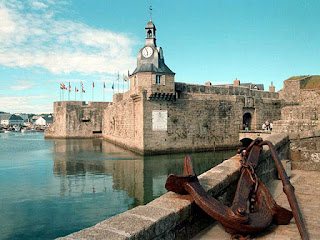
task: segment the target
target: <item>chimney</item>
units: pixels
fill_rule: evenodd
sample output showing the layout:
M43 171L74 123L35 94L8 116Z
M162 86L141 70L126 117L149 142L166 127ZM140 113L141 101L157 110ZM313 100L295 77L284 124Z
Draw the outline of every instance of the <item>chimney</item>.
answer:
M233 83L234 86L240 86L240 80L239 80L236 78Z
M269 86L269 92L275 92L275 87L273 86L273 82L271 80L271 86Z

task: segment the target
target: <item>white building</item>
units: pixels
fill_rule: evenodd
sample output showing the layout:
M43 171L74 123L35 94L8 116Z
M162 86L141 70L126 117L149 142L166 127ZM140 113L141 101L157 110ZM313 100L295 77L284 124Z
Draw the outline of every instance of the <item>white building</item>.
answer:
M1 125L5 126L22 125L23 125L24 121L21 117L13 114L9 114L9 115L2 116L1 119Z
M51 116L47 116L49 117L40 117L35 121L35 125L41 126L45 126L49 124L53 123L53 117Z

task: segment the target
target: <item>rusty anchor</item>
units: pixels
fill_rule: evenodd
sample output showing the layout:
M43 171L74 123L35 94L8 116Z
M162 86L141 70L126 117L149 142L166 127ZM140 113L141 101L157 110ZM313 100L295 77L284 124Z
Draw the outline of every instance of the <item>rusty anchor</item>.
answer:
M241 172L232 206L228 207L224 205L214 198L209 196L200 184L196 174L194 170L191 158L185 157L184 164L183 175L169 175L166 182L165 186L167 190L180 194L190 194L193 198L196 204L209 215L221 223L225 230L233 235L234 238L241 238L242 235L247 235L260 232L266 229L271 223L280 224L288 224L293 217L294 217L302 239L305 240L309 239L307 232L297 201L294 190L278 157L271 142L262 140L261 138L256 138L247 148L243 148L238 151L241 157ZM283 191L287 196L292 212L278 205L265 185L259 180L255 170L258 165L259 158L263 145L268 146L283 184Z

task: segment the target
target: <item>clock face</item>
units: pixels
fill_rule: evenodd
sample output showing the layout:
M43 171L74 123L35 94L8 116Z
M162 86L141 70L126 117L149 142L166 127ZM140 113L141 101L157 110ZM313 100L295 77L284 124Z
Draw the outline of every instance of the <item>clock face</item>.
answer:
M145 58L149 58L153 53L153 49L152 48L147 46L148 47L146 47L142 50L142 54Z

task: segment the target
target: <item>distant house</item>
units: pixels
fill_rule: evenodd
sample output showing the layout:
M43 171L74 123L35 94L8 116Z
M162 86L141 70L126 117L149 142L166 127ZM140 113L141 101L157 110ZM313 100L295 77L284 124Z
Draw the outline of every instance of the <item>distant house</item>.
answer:
M260 90L264 90L264 84L260 84L248 83L240 83L240 86L247 87L250 89Z
M0 124L2 119L6 119L12 115L13 114L7 113L0 113Z
M31 118L31 122L34 124L36 124L36 121L43 116L40 115L36 115Z
M19 116L26 122L28 122L28 114L24 113L15 113L15 115Z
M11 114L7 115L1 116L1 125L8 126L19 125L23 125L24 121L21 117L14 114Z
M45 126L49 124L53 123L53 117L51 116L47 116L49 117L40 117L35 121L35 125L41 126Z

